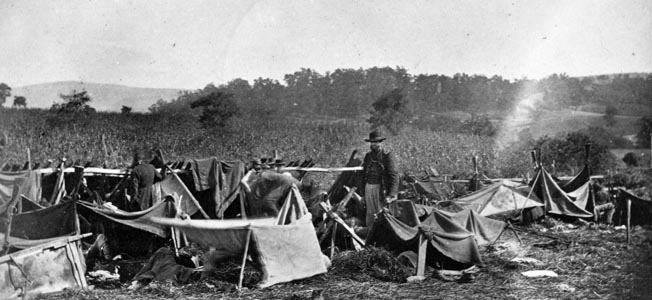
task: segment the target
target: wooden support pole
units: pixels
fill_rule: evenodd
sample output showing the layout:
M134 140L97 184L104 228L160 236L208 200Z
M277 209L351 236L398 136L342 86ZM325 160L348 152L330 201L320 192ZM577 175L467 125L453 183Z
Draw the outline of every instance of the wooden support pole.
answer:
M5 234L5 238L3 242L3 247L4 247L2 255L4 255L8 253L10 249L10 245L9 240L11 234L11 230L14 212L14 208L21 199L19 194L20 192L18 184L14 184L12 192L12 198L9 202L9 204L7 207L7 220Z
M511 223L511 222L508 221L508 226L512 231L513 233L516 237L519 242L519 244L522 244L522 241L516 230Z
M428 240L424 235L423 233L419 232L419 244L418 253L417 268L417 272L416 276L425 276L425 271L427 246Z
M497 238L492 242L491 241L491 245L495 244L500 238L507 229L510 229L514 234L519 242L519 244L522 244L522 241L516 231L511 222L507 221L505 226L504 227L501 231Z
M324 228L320 237L319 238L319 244L321 245L324 241L326 237L328 232L330 232L333 226L334 222L331 220L323 220L321 226Z
M245 267L248 254L249 247L252 231L251 229L248 229L245 246L244 251L241 268L239 277L238 286L238 290L242 289L242 285L244 274Z
M247 216L246 212L245 201L246 196L245 191L241 189L239 194L238 197L240 206L241 218L243 220L247 220ZM209 219L208 216L207 219Z
M31 159L31 155L30 148L28 147L26 148L27 156L27 160L28 168L26 169L31 170L32 166Z
M180 244L177 238L177 233L176 229L172 226L170 226L171 234L175 255L177 257L179 257L179 252Z
M630 244L631 242L630 232L631 230L631 199L627 199L627 243Z
M11 229L13 217L13 211L12 206L10 206L7 212L8 216L6 226L5 234L5 238L3 242L3 251L1 255L5 255L5 254L9 253L10 247L9 238L11 233Z
M335 244L337 231L338 223L336 222L334 222L333 229L331 230L331 234L330 253L330 257L331 261L333 260L335 252Z

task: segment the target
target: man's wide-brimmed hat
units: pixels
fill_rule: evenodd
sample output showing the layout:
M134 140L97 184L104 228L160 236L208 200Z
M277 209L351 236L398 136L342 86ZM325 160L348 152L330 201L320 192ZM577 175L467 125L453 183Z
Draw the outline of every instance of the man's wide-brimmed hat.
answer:
M257 169L255 168L259 168L261 167L261 163L260 159L253 159L251 163L252 167L252 168Z
M380 131L376 130L373 131L369 133L369 138L364 140L366 141L364 142L381 142L385 140L386 138L382 136L382 134Z

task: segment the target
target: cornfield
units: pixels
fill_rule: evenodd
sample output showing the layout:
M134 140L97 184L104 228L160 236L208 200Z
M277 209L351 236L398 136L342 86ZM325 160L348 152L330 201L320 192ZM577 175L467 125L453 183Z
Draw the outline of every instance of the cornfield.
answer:
M362 156L368 149L368 145L364 142L369 130L368 124L360 120L340 122L311 122L309 118L300 119L295 117L253 121L242 118L234 120L228 129L205 130L199 127L197 120L187 115L173 115L98 113L63 119L46 111L35 109L20 110L2 109L0 113L0 129L6 136L4 144L0 151L0 163L16 164L21 165L27 160L27 148L30 152L32 163L46 164L48 160L56 161L65 157L68 165L89 163L94 166L106 166L112 168L123 168L129 165L134 149L148 150L159 149L164 151L166 159L173 161L212 157L216 157L222 160L239 160L248 161L254 158L271 157L276 152L287 161L312 158L317 166L328 167L343 166L352 152L357 149ZM389 136L385 146L396 155L399 171L419 172L432 166L441 173L464 178L474 172L471 156L479 157L479 170L491 176L514 176L513 171L505 172L504 164L510 164L512 169L527 168L527 153L496 152L490 138L407 127L397 136Z

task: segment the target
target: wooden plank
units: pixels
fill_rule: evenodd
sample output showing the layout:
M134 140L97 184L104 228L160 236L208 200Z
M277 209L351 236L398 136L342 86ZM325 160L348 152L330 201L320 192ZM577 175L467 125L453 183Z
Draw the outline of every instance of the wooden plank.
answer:
M362 245L365 245L365 241L356 234L355 233L339 216L332 211L328 210L326 203L322 202L318 204L326 211L326 212L330 219L334 220L336 222L340 225L355 239Z
M362 171L364 167L360 166L356 166L358 167L336 167L332 168L314 167L285 167L280 170L284 171L295 171L316 172L337 172L358 171Z
M417 268L417 272L416 276L425 276L425 271L426 257L428 239L425 237L423 233L419 232L419 242L418 255Z

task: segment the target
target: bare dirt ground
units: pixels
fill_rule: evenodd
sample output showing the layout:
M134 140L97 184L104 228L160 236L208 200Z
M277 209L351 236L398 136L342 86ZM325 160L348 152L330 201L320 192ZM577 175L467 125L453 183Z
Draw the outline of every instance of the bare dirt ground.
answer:
M626 231L612 227L591 225L586 226L549 222L547 227L535 225L525 228L517 228L524 243L520 245L512 233L506 234L494 245L480 249L485 266L477 273L474 281L467 283L450 282L429 275L424 282L416 283L383 282L365 274L337 274L333 272L307 279L273 286L267 289L245 288L239 291L234 288L233 282L222 282L214 280L205 280L181 286L171 282L155 282L135 290L126 289L130 283L110 282L90 282L95 285L89 290L70 290L48 295L40 295L38 299L126 299L130 300L149 299L652 299L652 228L635 226L631 235L631 244L627 244ZM559 277L528 278L521 273L531 270L551 270ZM527 263L511 261L516 258L533 258L539 261ZM322 298L312 298L321 294Z

